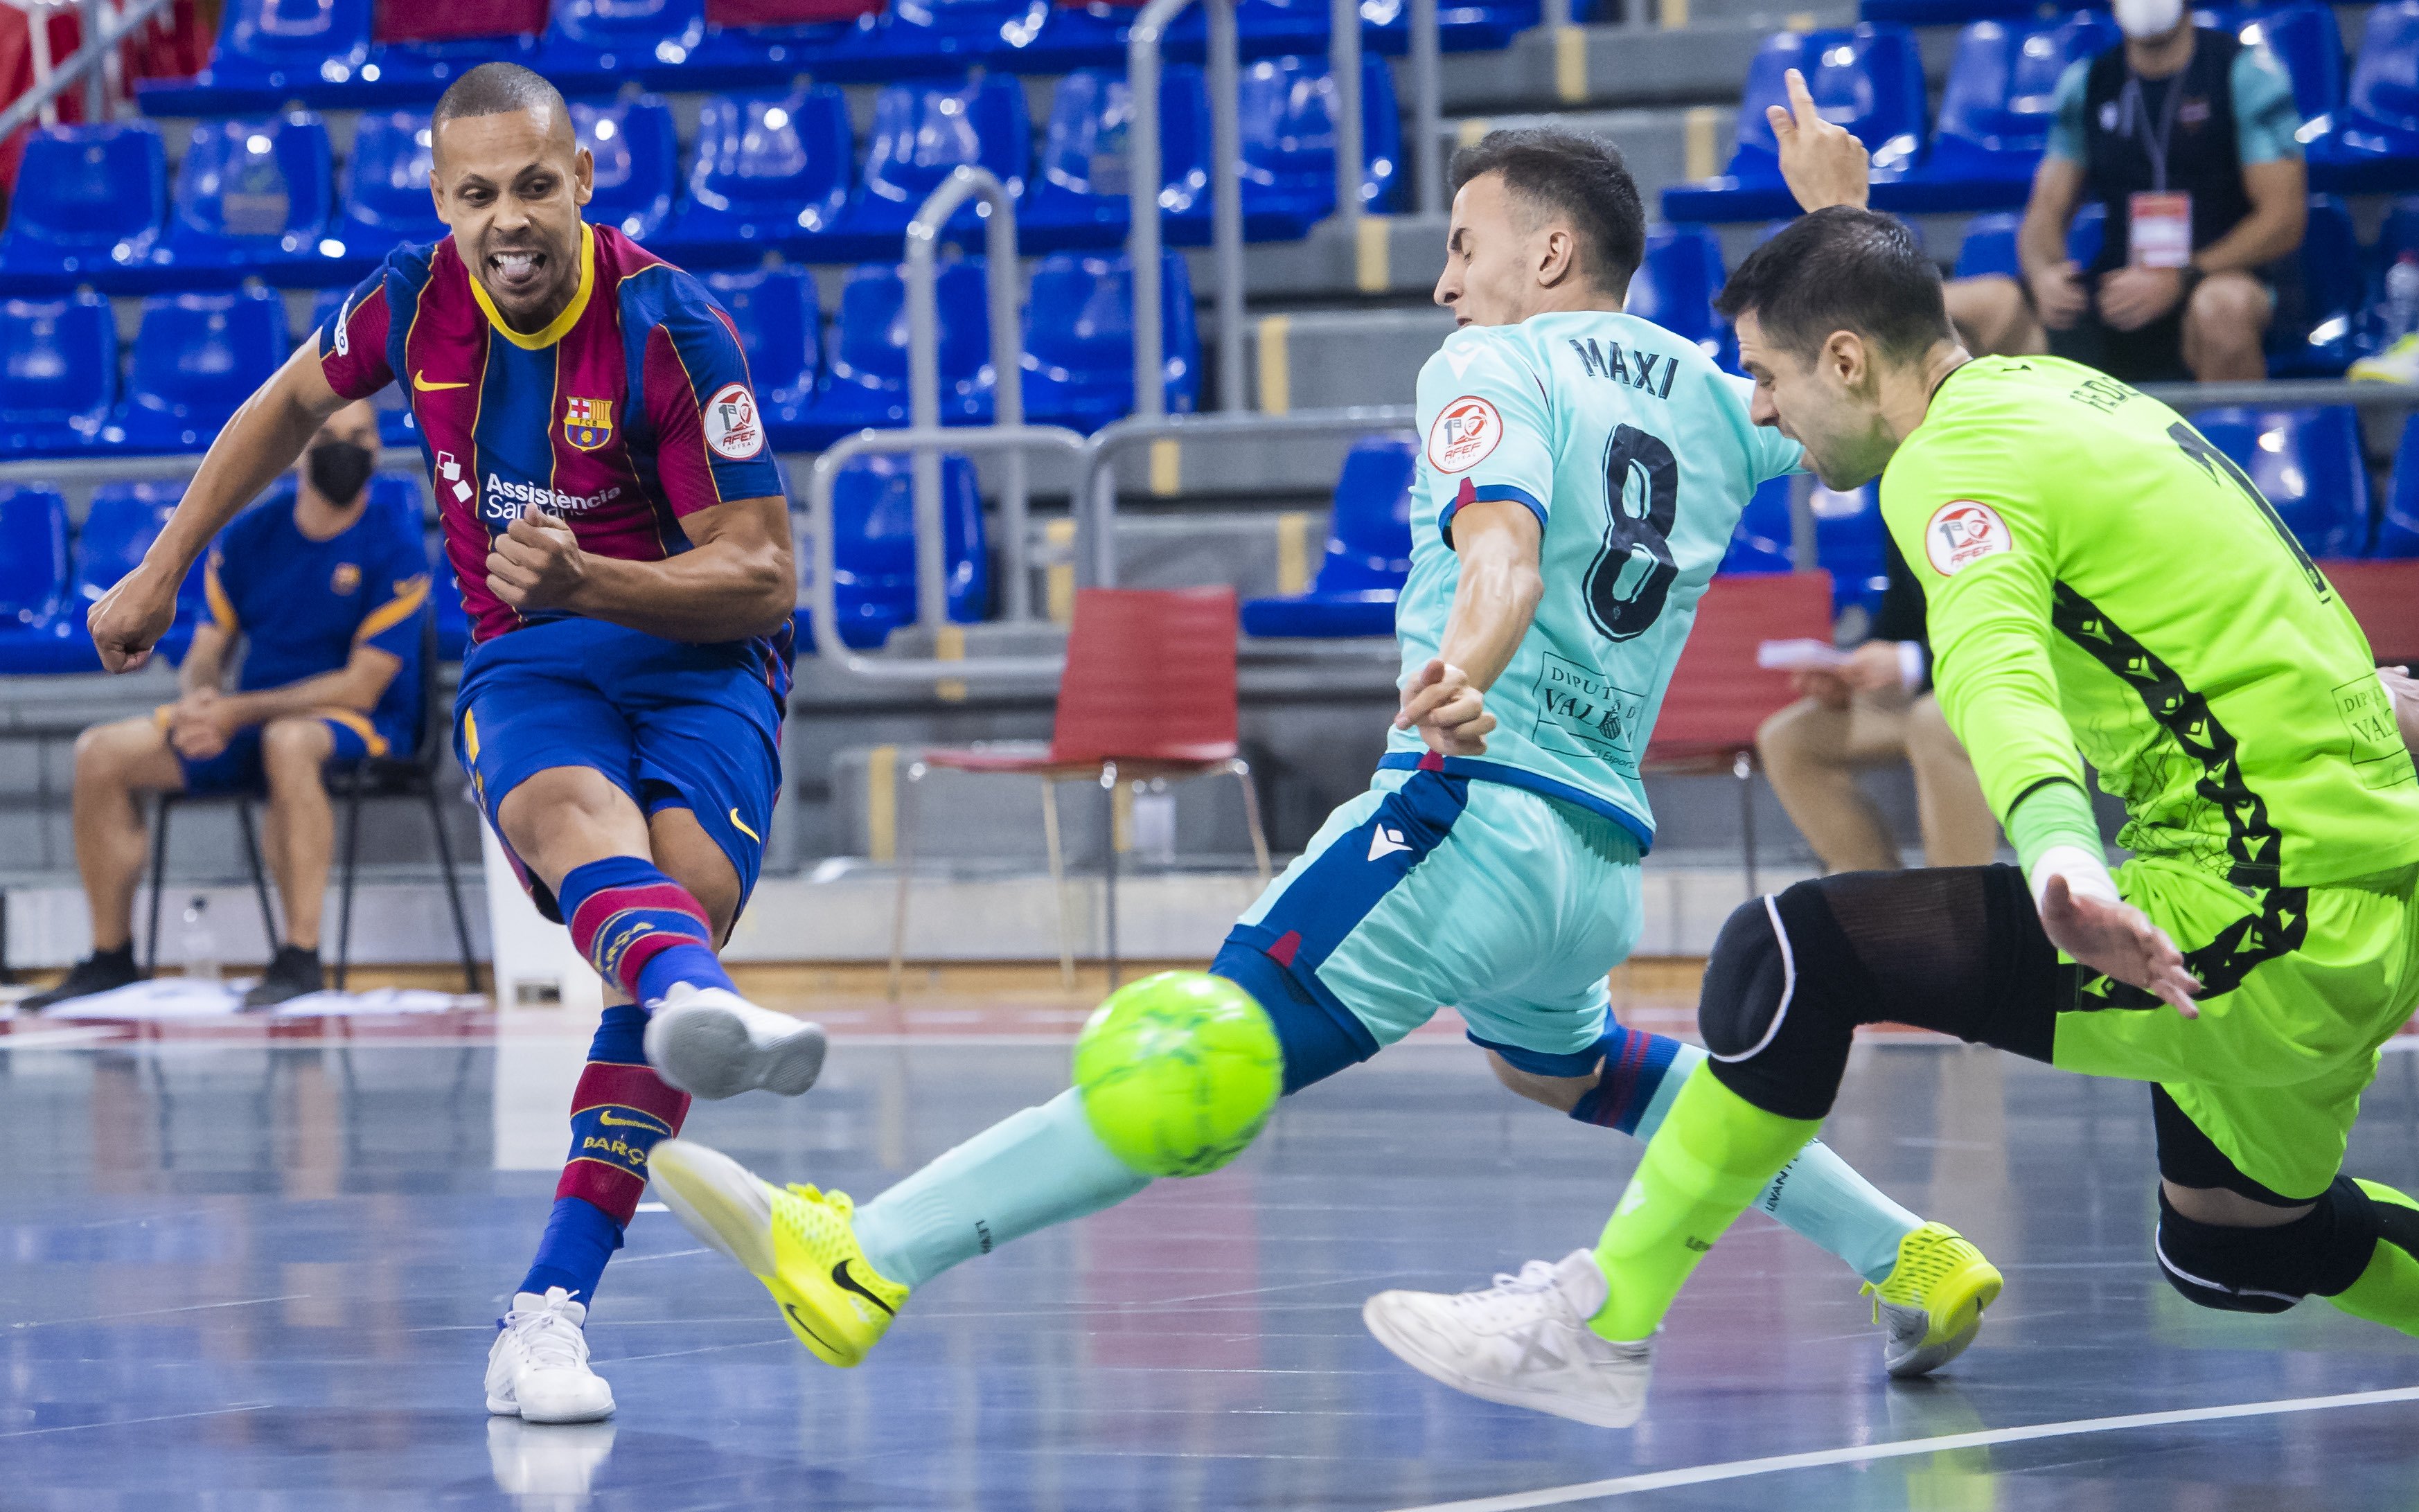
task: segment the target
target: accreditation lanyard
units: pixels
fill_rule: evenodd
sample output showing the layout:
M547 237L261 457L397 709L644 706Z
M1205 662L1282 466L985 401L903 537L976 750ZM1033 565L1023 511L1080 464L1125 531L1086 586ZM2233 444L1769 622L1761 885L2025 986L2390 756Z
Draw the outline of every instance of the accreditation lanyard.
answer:
M2191 197L2189 193L2169 193L2166 188L2168 153L2185 80L2180 74L2169 81L2155 135L2149 120L2139 76L2129 73L2120 105L2128 136L2138 137L2151 164L2153 190L2132 194L2129 200L2129 259L2139 267L2179 269L2188 265L2191 257Z

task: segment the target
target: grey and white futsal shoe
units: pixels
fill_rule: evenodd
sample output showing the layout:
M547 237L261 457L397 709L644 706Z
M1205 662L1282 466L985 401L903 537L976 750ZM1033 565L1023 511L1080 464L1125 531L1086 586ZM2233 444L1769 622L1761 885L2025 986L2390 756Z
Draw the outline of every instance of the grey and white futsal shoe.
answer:
M826 1054L826 1037L819 1025L755 1006L725 988L696 986L676 982L666 995L653 1006L642 1041L647 1058L663 1079L678 1089L707 1100L722 1100L757 1088L793 1097L809 1089L818 1078Z
M1533 1259L1517 1275L1498 1274L1491 1288L1456 1294L1392 1290L1374 1295L1364 1306L1364 1321L1379 1342L1408 1364L1438 1381L1486 1400L1537 1411L1604 1427L1629 1428L1643 1413L1651 1371L1651 1343L1607 1341L1587 1326L1607 1298L1607 1283L1591 1251L1581 1249L1554 1263Z
M540 1424L589 1423L609 1417L616 1408L609 1385L591 1369L584 1332L585 1308L559 1286L542 1295L517 1292L492 1346L485 1384L489 1412Z

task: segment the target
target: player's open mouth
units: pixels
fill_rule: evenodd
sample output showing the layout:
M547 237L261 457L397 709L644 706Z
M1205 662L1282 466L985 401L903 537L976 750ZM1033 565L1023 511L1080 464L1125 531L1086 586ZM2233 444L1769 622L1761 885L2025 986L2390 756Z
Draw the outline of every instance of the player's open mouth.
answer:
M491 254L486 260L492 282L509 292L517 293L533 290L543 276L547 259L543 253L530 250L513 250Z

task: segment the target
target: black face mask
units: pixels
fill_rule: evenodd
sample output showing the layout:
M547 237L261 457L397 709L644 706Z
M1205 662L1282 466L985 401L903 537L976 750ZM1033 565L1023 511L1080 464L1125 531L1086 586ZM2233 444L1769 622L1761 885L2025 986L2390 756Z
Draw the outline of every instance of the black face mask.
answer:
M307 476L314 489L331 505L341 508L348 506L357 499L367 483L376 465L377 454L371 449L348 441L330 440L312 446L306 454Z

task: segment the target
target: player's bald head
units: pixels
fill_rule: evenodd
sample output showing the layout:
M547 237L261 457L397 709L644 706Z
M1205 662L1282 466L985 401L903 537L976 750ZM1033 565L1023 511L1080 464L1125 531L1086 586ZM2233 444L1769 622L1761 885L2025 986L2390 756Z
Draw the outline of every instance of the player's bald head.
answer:
M465 72L442 94L432 115L433 143L441 150L449 122L523 114L534 117L532 123L568 148L576 143L568 105L556 86L538 73L518 64L498 61L480 65Z

